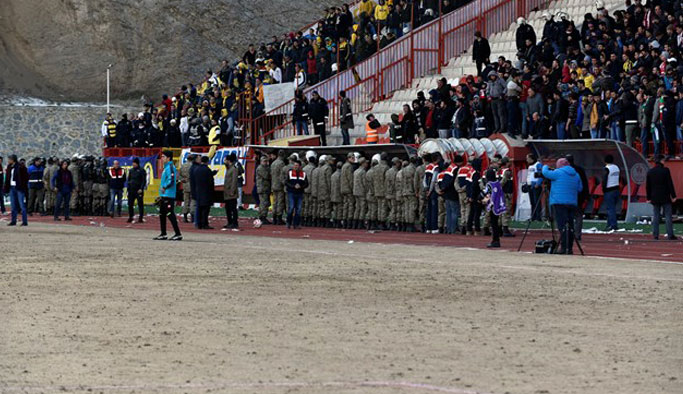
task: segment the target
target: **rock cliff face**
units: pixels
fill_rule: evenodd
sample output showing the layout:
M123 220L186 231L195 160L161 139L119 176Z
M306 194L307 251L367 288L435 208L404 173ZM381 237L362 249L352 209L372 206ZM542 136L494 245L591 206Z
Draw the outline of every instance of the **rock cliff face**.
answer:
M181 84L198 80L207 68L215 68L221 59L234 60L243 54L248 44L265 42L272 36L301 28L320 17L325 7L342 4L341 0L200 0L2 0L0 11L0 94L28 95L55 100L105 101L106 97L106 66L112 64L112 98L127 100L145 94L155 96L177 89Z

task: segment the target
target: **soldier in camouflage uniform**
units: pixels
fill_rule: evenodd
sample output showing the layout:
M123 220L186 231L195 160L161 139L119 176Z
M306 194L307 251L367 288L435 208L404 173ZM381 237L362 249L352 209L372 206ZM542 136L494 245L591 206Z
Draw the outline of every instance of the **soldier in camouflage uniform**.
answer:
M415 232L416 215L418 208L418 195L421 194L421 180L416 183L416 163L418 159L415 157L411 157L408 165L401 170L402 173L404 217L407 232Z
M395 215L397 224L397 231L406 231L405 215L404 202L403 191L404 185L403 187L404 182L403 177L404 173L403 169L410 163L407 161L402 161L396 174L395 185L395 207L396 211Z
M285 197L283 173L283 169L286 164L285 159L286 155L283 149L277 152L277 158L272 162L270 167L271 171L271 186L273 194L273 224L278 225L283 225L286 223L281 219L284 212L285 204Z
M354 223L355 211L355 198L353 192L353 175L355 170L354 163L355 158L353 153L349 152L347 155L347 161L342 165L341 174L341 185L340 190L342 197L342 212L341 216L344 221L344 228L350 229Z
M93 186L94 214L100 216L105 216L108 212L108 204L109 190L107 168L107 162L106 158L100 158L99 163L96 169L94 185Z
M424 184L426 169L426 162L430 162L430 158L425 157L424 160L420 158L416 158L416 166L413 180L414 184L414 189L417 194L417 215L414 221L415 228L425 230L426 205L427 191Z
M304 173L306 174L306 178L308 181L308 186L304 190L304 196L302 204L302 216L304 219L304 225L309 227L312 223L312 190L311 183L313 170L317 167L317 160L315 156L311 155L307 158L307 164L303 168Z
M458 195L461 210L460 225L460 231L462 235L465 235L467 231L467 222L471 207L471 203L468 199L467 194L467 186L470 173L474 169L468 164L462 164L458 170L454 184L455 189Z
M342 164L343 163L339 162L334 165L334 171L331 177L331 187L330 200L332 207L332 211L331 216L335 228L341 228L342 220L341 213L342 215L342 206L341 183L341 172Z
M272 224L267 218L270 205L271 183L271 172L268 158L265 155L260 158L260 164L256 170L256 184L259 200L259 218L263 224Z
M318 195L319 207L318 211L320 219L320 225L327 228L330 224L331 216L331 203L330 199L331 191L331 177L334 170L333 169L336 165L336 161L332 155L326 156L326 160L318 174Z
M74 188L72 192L72 197L69 204L70 211L72 216L81 216L81 210L79 206L79 199L82 188L81 171L79 163L80 163L80 158L76 155L74 155L72 160L68 167L68 169L72 175Z
M319 226L319 218L318 211L319 207L318 200L318 190L319 174L325 158L325 156L321 155L318 160L316 167L311 171L310 188L311 186L310 209L311 221L310 225L317 227Z
M94 159L92 156L87 156L85 160L82 170L83 188L83 198L81 204L84 215L92 215L93 191L93 186L95 178L95 174Z
M182 209L183 219L185 223L189 223L188 215L190 214L194 215L196 208L196 201L192 199L190 174L190 170L196 158L194 154L187 155L187 161L183 163L179 170L180 179L182 184L183 192L183 204Z
M367 171L365 176L367 189L366 194L367 207L366 222L367 222L366 226L367 230L376 230L377 228L376 224L377 216L377 200L375 195L374 186L374 172L380 162L374 158L371 163L371 168Z
M43 176L43 180L45 192L45 208L46 212L54 212L54 209L56 201L56 193L51 186L51 180L54 174L58 171L59 167L59 160L56 158L48 158L48 164L44 172Z
M353 227L355 229L359 229L364 226L364 221L367 214L367 186L366 175L369 164L365 158L360 158L359 163L359 167L353 172L353 193L355 200L355 209L353 218L354 222Z
M376 224L380 229L385 230L387 229L387 209L386 190L385 179L386 173L389 169L387 162L387 156L385 152L380 155L380 160L373 173L373 189L375 197L377 201L377 211Z
M400 169L400 159L394 157L391 162L392 166L385 172L385 196L388 213L386 220L387 225L389 229L394 231L398 229L398 223L396 195L396 180L397 174Z

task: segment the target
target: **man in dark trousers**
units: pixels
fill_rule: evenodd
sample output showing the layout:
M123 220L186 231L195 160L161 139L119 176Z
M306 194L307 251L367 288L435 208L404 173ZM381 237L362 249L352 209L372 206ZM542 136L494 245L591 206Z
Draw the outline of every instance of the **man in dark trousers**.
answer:
M577 208L575 211L575 220L574 225L575 239L580 241L581 239L584 212L586 203L590 195L587 177L584 168L575 164L573 155L569 154L565 156L569 162L571 167L575 170L581 179L582 189L578 196L578 203Z
M10 195L11 211L11 222L7 225L12 226L16 225L19 210L21 210L22 220L22 226L27 226L26 195L28 191L28 172L26 166L17 160L17 155L11 155L8 159L8 165L5 171L4 193Z
M147 185L146 178L147 175L145 170L140 167L140 160L136 156L133 160L132 168L128 172L127 182L128 204L129 217L127 221L129 223L133 223L134 211L134 207L136 200L139 208L139 223L143 223L144 211L144 191Z
M315 90L312 94L312 98L308 104L308 113L313 125L315 134L320 136L322 146L326 146L326 135L325 124L329 115L329 110L327 101L318 94Z
M653 236L655 240L659 239L659 228L661 217L661 212L663 209L666 221L667 235L669 240L676 240L673 229L672 218L672 202L676 201L676 196L670 170L663 165L664 157L659 155L655 159L655 166L648 171L646 182L646 189L647 201L653 205L653 220L652 224L653 230Z
M237 158L235 153L232 153L224 159L225 168L224 185L223 195L227 220L227 224L223 228L227 229L229 228L234 229L238 228L238 213L237 209L238 189L239 184L238 179L238 169L236 166Z
M214 229L209 225L208 218L212 200L212 196L214 188L214 175L208 165L209 161L208 155L201 158L201 164L193 171L194 178L192 182L196 192L198 214L197 223L199 229Z
M487 39L483 37L481 32L477 31L475 34L475 39L473 45L473 49L472 60L476 63L477 75L481 76L481 72L483 65L489 62L491 51L489 43Z

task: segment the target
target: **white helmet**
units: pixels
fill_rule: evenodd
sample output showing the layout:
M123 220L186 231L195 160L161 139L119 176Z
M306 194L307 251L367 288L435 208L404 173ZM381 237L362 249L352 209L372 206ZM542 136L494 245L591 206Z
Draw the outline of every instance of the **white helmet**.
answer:
M259 229L257 228L261 228L262 224L262 221L258 218L253 221L253 227Z
M520 25L525 24L526 22L525 18L523 17L519 17L517 20L517 24Z
M375 162L379 163L381 160L381 155L378 153L374 155L373 154L371 162Z
M311 157L317 157L316 151L310 150L305 153L305 157L308 161Z
M144 113L142 112L141 111L138 115L138 118L143 118L144 117Z
M596 0L595 3L597 9L599 10L605 7L604 2L603 0Z
M542 18L547 21L548 20L550 19L550 15L548 11L544 11L542 15Z
M354 160L355 164L356 162L357 164L361 157L361 154L358 152L353 152L354 156Z
M321 155L319 158L319 163L321 163L325 161L326 161L327 157L327 155Z

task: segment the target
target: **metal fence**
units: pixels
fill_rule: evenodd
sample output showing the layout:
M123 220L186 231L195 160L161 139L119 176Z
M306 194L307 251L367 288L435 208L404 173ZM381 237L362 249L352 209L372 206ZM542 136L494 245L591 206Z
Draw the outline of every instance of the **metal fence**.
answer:
M471 45L475 31L479 30L486 36L508 29L518 16L523 16L532 10L544 8L551 2L547 0L476 0L456 10L440 17L413 30L358 64L333 76L322 82L304 89L304 94L309 98L314 90L327 100L330 107L329 127L336 127L339 123L338 115L339 91L344 90L351 101L354 113L370 110L373 104L389 97L395 91L409 86L414 78L441 72L441 68L452 58L463 54ZM293 100L275 109L256 117L250 115L251 111L245 111L240 119L247 135L246 139L253 143L266 144L268 140L297 135L292 120ZM245 102L252 100L245 96Z

